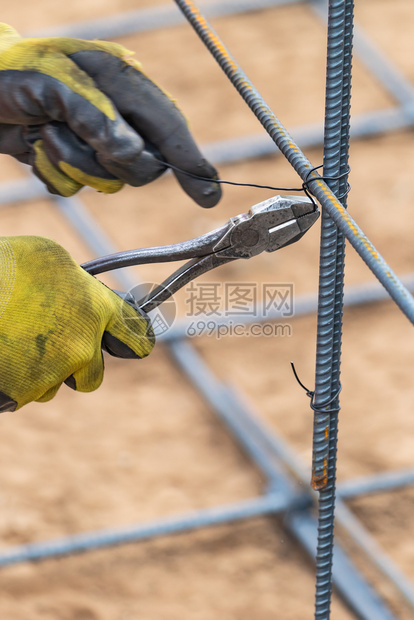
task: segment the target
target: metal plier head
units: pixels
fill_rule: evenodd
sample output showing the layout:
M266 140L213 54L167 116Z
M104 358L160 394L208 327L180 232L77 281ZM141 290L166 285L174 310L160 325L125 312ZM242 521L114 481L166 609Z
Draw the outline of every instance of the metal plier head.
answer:
M189 282L209 270L237 259L248 259L265 251L272 252L295 242L300 239L319 217L319 211L310 198L278 195L254 206L246 213L233 217L224 226L194 239L171 245L127 251L94 260L82 265L85 270L93 274L133 265L158 262L165 262L190 259L185 265L176 271L144 299L137 302L138 307L145 312L151 311Z
M319 217L319 213L310 199L304 197L276 196L254 206L246 213L231 218L227 225L227 229L221 238L214 247L214 252L219 256L224 256L234 258L250 258L264 251L272 252L295 242L300 239Z

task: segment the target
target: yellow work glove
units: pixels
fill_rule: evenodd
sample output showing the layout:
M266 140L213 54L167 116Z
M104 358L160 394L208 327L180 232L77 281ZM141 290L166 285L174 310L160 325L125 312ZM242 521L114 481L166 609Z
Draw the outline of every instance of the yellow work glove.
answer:
M219 201L221 193L216 171L201 155L188 129L186 121L173 100L143 73L140 64L131 58L132 53L119 44L59 37L23 40L12 27L0 23L0 152L9 154L29 165L52 193L70 197L86 184L108 194L117 191L126 183L137 187L156 179L167 168L160 160L209 180L201 181L179 172L174 172L183 189L202 207L212 207Z
M0 237L0 411L13 411L32 401L45 402L54 397L63 381L76 390L87 392L95 390L102 382L104 369L101 348L118 357L141 358L149 354L154 346L154 336L148 321L102 283L84 271L62 247L50 239L32 236Z

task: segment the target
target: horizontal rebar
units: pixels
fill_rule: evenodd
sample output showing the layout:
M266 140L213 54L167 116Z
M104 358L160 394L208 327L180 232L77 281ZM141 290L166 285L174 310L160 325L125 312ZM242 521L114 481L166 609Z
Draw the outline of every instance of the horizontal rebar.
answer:
M398 490L414 484L414 469L410 468L406 470L400 470L375 474L345 481L339 484L337 490L339 496L344 500L352 499L364 495L378 494L390 491Z
M315 293L297 295L294 300L294 314L287 319L284 315L283 310L273 308L266 312L260 312L252 306L248 312L216 318L202 314L197 315L197 319L203 324L211 323L212 332L223 337L231 335L231 325L247 325L266 322L290 322L300 317L315 313L317 309L318 297ZM386 301L390 301L389 296L380 283L367 282L357 285L344 287L344 307L354 307ZM168 331L158 337L158 340L163 341L184 338L188 335L189 328L194 327L194 319L178 319ZM401 280L409 291L414 294L414 274L401 276ZM220 327L223 328L220 333Z
M272 493L261 497L247 500L225 506L204 509L173 517L130 526L75 534L64 538L17 546L0 552L0 567L22 562L43 560L48 558L73 554L118 545L132 543L166 535L171 535L211 526L280 513L289 506L290 499L283 494Z
M29 33L28 36L38 37L63 36L88 39L110 39L157 29L175 26L185 23L185 18L171 5L165 4L159 6L129 11L122 13L75 23L52 27ZM279 6L297 4L303 0L213 0L202 4L203 10L210 18L222 17L235 14L272 8Z

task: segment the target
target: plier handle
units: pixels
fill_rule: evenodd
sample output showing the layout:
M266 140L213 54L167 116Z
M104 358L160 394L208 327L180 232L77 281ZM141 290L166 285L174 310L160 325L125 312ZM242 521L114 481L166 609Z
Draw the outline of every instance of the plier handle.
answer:
M248 212L232 217L224 226L198 237L176 244L125 251L96 259L83 264L83 268L92 275L129 266L150 263L190 260L177 270L160 285L152 290L149 296L135 302L143 312L150 312L189 282L202 274L236 259L248 259L264 251L272 252L299 240L319 217L319 211L310 198L278 195L252 207ZM126 301L134 302L131 298L126 297Z

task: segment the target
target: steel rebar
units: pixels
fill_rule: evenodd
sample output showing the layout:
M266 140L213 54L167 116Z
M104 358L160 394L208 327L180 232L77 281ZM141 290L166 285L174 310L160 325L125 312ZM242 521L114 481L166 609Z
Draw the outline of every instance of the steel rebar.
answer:
M316 573L315 618L321 620L328 620L330 616L334 538L334 521L339 402L342 329L344 261L345 250L344 237L326 211L322 217L320 259L317 341L314 408L314 428L312 478L312 487L319 490L319 507ZM342 204L346 209L346 199L348 167L351 70L352 54L353 0L329 0L327 60L324 153L324 174L331 189L337 196L342 196Z

